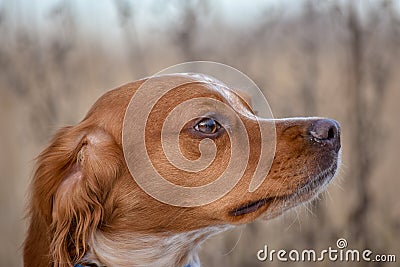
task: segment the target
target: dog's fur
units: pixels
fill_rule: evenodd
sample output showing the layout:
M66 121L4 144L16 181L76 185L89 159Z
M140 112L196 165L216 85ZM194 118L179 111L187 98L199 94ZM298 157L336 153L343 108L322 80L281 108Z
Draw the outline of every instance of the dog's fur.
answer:
M29 205L29 227L24 245L24 266L71 266L78 263L104 266L183 266L189 263L191 267L200 266L197 252L201 243L210 236L236 225L248 223L263 215L271 218L300 203L315 197L336 173L340 148L339 127L334 121L316 118L279 119L273 121L276 127L276 154L268 175L262 185L254 192L248 191L250 181L258 162L260 151L260 127L272 121L255 120L245 101L233 92L201 83L193 76L179 74L154 77L161 85L167 86L177 81L186 81L185 85L168 92L157 104L147 122L148 137L146 145L154 165L171 182L186 186L198 186L209 182L226 167L230 150L229 137L223 133L213 138L217 148L216 158L211 166L202 172L188 174L171 166L163 153L160 141L161 121L165 120L166 114L178 103L197 97L213 98L233 106L248 130L250 149L250 156L247 167L239 183L228 193L218 200L203 206L187 208L164 204L146 194L132 178L125 162L122 147L122 129L125 112L131 98L139 86L144 83L146 79L124 85L103 95L93 106L85 117L79 124L59 130L49 145L38 157L36 171L32 180ZM188 159L197 159L200 154L198 145L203 136L193 133L194 124L188 123L182 131L180 137L180 149Z

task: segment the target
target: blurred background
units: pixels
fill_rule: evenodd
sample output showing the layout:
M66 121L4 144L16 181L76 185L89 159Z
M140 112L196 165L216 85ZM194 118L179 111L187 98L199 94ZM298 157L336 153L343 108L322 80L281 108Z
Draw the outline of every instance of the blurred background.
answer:
M268 99L275 117L304 116L326 116L338 120L342 127L343 163L338 177L319 201L292 211L280 218L265 222L257 222L217 236L205 242L201 254L203 266L284 266L281 262L259 262L255 254L266 245L271 249L326 249L330 246L336 248L337 238L346 238L349 248L369 249L376 253L400 255L400 167L398 154L400 147L400 1L333 1L246 1L242 0L194 1L126 1L0 0L0 121L1 129L0 148L0 266L22 266L21 247L25 231L24 207L35 156L44 148L52 135L59 127L79 122L96 99L108 90L124 83L150 75L174 64L195 60L208 60L228 64L244 72L258 84ZM326 262L317 266L365 266L365 263ZM367 266L399 266L395 264L371 263ZM291 266L302 266L299 262Z

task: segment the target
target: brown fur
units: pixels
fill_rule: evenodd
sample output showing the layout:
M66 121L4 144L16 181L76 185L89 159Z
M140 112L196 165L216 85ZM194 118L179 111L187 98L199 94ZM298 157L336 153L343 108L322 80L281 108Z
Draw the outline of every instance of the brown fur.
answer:
M234 189L219 200L204 206L192 208L184 208L167 205L152 198L140 189L130 175L125 162L122 150L122 125L126 108L134 92L144 80L122 86L103 95L94 105L83 120L77 125L61 129L37 159L37 167L31 185L31 195L29 203L29 229L24 245L24 266L69 266L84 260L97 233L110 238L118 236L150 235L159 238L176 233L184 233L214 226L249 223L264 213L272 217L282 213L285 209L279 198L293 194L311 179L332 165L337 164L338 154L330 149L314 144L307 133L315 118L275 120L277 141L276 153L273 164L266 180L255 192L248 192L248 187L253 173L258 162L260 138L257 128L272 121L261 121L260 125L245 116L240 115L248 130L250 145L250 159L243 177ZM222 136L214 140L217 147L217 158L207 170L199 174L182 175L182 171L175 168L169 164L162 151L159 138L149 138L147 144L156 168L169 180L177 184L188 186L196 186L207 183L224 169L228 160L227 155L230 149L229 138ZM171 91L156 106L148 121L147 136L160 137L160 128L157 123L164 120L167 112L176 104L195 97L204 96L226 101L220 94L200 84L192 83ZM183 132L180 141L183 154L190 159L195 159L200 156L197 143L202 139ZM239 216L233 216L232 211L243 205L260 199L273 197L277 199L264 205L254 212ZM307 192L290 202L290 207L312 197L312 192ZM182 77L169 76L160 78L166 85L172 81ZM208 236L200 234L192 242L200 242ZM124 247L122 242L115 242L116 246ZM185 253L179 261L184 263Z

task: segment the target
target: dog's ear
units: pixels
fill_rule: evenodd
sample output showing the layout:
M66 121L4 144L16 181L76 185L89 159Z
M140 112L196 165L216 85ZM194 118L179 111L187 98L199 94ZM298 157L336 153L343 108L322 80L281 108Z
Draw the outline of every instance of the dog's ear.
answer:
M55 266L71 266L82 258L87 250L87 240L102 222L104 201L114 182L119 175L123 159L122 152L111 135L99 127L82 129L65 128L58 133L51 144L39 157L37 170L33 182L34 192L32 201L38 201L37 206L50 229L49 244Z

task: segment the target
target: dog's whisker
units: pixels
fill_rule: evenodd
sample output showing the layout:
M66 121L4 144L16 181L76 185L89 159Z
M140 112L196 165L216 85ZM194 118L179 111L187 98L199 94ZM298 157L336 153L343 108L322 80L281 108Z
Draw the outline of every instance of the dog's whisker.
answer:
M227 252L223 254L222 255L222 256L226 256L230 254L235 250L239 243L239 242L241 239L243 232L243 228L240 228L240 232L238 237L235 243L231 249Z
M289 229L296 223L297 220L300 223L298 210L296 209L294 209L294 211L296 215L297 216L294 216L291 223L286 227L284 231L286 232L290 230Z

